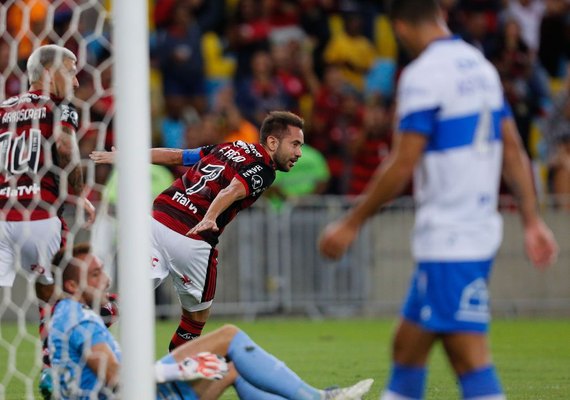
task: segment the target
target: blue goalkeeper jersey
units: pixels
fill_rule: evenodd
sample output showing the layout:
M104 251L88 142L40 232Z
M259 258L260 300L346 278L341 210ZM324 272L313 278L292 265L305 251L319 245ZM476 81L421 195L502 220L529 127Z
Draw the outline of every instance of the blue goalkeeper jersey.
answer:
M64 299L57 304L50 324L48 341L52 366L54 389L54 397L65 400L69 399L78 400L91 400L95 398L102 400L112 399L117 397L103 382L97 379L97 375L87 365L85 361L85 354L92 347L100 343L106 343L111 349L120 362L121 356L119 345L106 327L101 317L87 306L71 299ZM189 382L181 381L173 381L157 385L157 400L198 400L197 396Z
M92 400L95 392L98 399L109 399L114 397L110 389L105 386L104 382L98 380L94 371L87 366L85 356L92 347L100 343L106 343L120 361L120 350L118 344L113 337L98 314L85 305L71 299L64 299L57 304L51 320L48 339L54 384L54 392L57 398L66 399Z

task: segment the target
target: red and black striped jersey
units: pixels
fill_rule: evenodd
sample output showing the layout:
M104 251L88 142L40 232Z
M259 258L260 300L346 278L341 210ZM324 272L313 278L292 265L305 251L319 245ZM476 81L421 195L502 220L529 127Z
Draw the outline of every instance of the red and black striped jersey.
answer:
M78 126L78 113L72 105L54 96L43 95L41 91L33 91L18 96L12 97L0 103L0 216L2 220L15 221L44 219L60 214L62 204L65 199L60 192L59 176L62 171L59 167L55 141L55 133L59 127L66 126L75 131Z
M213 201L222 189L228 186L234 177L240 180L246 188L247 194L245 198L235 202L231 205L217 218L218 232L207 231L190 237L201 240L205 240L213 246L217 244L219 235L223 232L225 226L234 219L238 212L250 206L259 198L263 191L271 185L275 178L275 166L270 156L260 143L252 144L241 141L201 147L200 160L181 177L155 199L153 206L153 217L164 225L177 232L184 235L193 227L200 222Z

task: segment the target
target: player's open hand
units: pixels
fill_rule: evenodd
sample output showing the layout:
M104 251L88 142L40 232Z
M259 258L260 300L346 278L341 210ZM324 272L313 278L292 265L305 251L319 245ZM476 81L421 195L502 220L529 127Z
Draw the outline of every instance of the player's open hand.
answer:
M96 164L113 164L118 153L113 145L111 152L105 151L92 151L89 156Z
M319 250L324 257L335 260L340 259L346 252L348 248L356 238L358 231L358 227L351 225L345 220L340 220L335 222L328 224L320 236L319 243Z
M207 352L201 352L196 355L186 358L182 362L178 364L182 375L182 379L190 381L198 379L217 380L221 380L228 373L229 369L227 362L223 357Z
M185 236L194 235L204 231L209 231L218 232L219 230L215 220L205 218L200 222L185 234L187 235Z
M545 269L555 262L556 262L559 250L558 245L551 230L546 225L541 219L525 227L525 248L528 257L535 267L539 269Z

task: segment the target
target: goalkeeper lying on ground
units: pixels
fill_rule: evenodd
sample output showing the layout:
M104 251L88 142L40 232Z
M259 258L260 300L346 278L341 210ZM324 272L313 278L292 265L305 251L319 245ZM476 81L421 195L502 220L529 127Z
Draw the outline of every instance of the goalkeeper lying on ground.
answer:
M235 326L227 325L215 331L181 346L155 364L157 387L157 399L216 399L232 384L241 399L311 399L358 399L370 389L372 379L364 380L348 388L321 390L311 387L302 380L282 362L266 352ZM55 307L49 331L49 344L51 352L54 397L65 399L85 399L89 398L110 399L118 397L120 351L117 343L105 326L100 316L91 309L104 299L110 282L99 259L92 255L89 245L81 244L74 247L71 259L65 258L63 249L54 258L53 263L61 274L61 285L62 295Z

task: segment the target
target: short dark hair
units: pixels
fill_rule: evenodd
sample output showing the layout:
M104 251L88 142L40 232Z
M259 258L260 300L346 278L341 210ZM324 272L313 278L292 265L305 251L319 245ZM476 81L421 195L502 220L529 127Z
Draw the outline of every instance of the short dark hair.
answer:
M436 18L440 11L440 7L437 0L389 0L388 9L388 15L390 20L401 20L412 23L417 23L432 20Z
M61 248L55 255L52 260L52 264L55 269L59 269L61 271L62 283L68 280L72 280L76 282L80 282L80 274L79 266L75 260L82 255L86 255L91 253L91 246L87 243L81 243L74 246L70 256L66 248Z
M303 130L304 124L304 120L295 114L287 111L272 111L263 121L260 131L260 137L261 143L265 143L268 136L274 136L281 140L288 131L288 126L293 126Z

